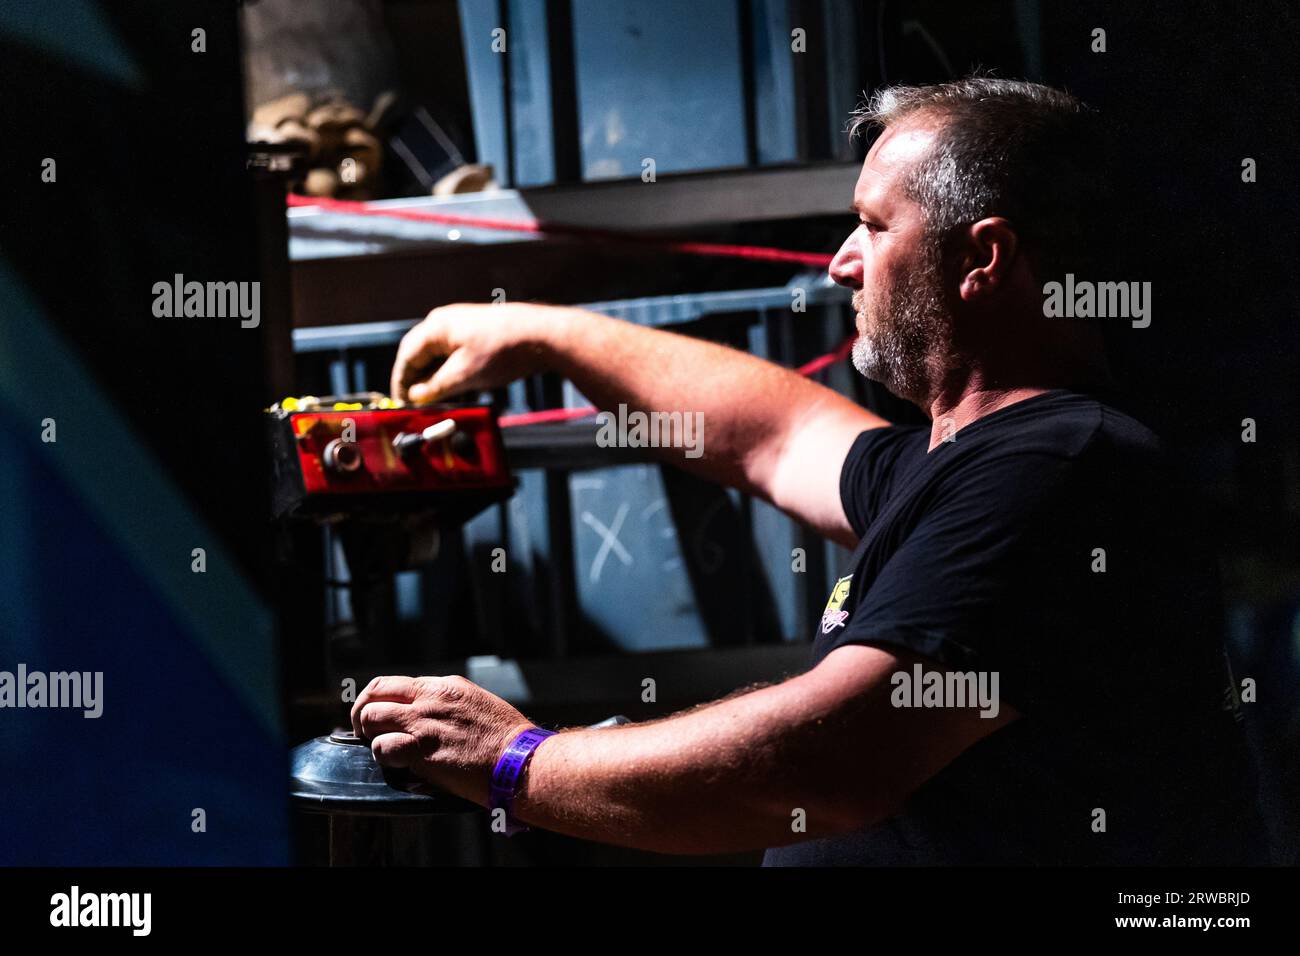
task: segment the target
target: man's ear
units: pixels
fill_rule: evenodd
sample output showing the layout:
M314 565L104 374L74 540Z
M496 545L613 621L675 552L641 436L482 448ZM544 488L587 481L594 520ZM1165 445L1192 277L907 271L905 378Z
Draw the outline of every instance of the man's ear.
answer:
M960 279L959 294L963 301L974 302L998 293L1009 283L1018 248L1018 238L1011 222L1001 217L989 217L972 224L967 231L962 259L963 269Z

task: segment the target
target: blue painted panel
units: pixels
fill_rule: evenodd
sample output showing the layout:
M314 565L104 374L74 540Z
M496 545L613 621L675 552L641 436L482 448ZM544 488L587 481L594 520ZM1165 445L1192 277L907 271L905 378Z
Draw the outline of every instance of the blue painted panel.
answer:
M4 812L0 814L0 865L255 865L288 863L286 757L283 740L269 734L262 718L251 713L172 606L42 455L31 425L0 414L0 461L5 462L5 494L0 500L5 555L18 557L0 578L0 669L13 672L21 662L34 671L103 671L102 717L86 719L78 709L6 709L0 743L0 772L4 780ZM191 832L193 809L206 810L207 833Z
M510 56L513 140L515 159L514 185L520 187L547 184L555 179L550 83L545 0L514 0L510 5Z
M505 183L505 173L508 167L506 154L505 115L501 54L492 51L493 30L507 26L497 21L497 4L488 0L460 0L459 6L461 27L478 162L493 166L499 182Z
M746 159L744 108L737 9L732 0L660 0L650 3L610 0L576 0L572 6L583 176L593 180L641 175L643 158L653 158L659 173L745 165Z
M622 651L643 651L706 647L710 643L697 610L695 597L686 573L684 549L694 549L705 562L722 560L726 557L710 546L709 529L705 524L689 529L678 528L672 519L658 465L646 464L587 471L570 477L577 591L582 612Z
M788 0L751 0L753 11L753 46L755 110L758 160L760 164L776 164L793 162L798 158L797 127L795 116L795 86L793 64L790 33L792 28Z

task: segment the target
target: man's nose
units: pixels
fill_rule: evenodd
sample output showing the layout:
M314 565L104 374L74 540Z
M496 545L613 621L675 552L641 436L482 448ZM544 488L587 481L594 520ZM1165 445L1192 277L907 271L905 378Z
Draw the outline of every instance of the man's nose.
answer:
M835 283L855 289L863 288L863 264L855 232L848 236L834 257L828 271Z

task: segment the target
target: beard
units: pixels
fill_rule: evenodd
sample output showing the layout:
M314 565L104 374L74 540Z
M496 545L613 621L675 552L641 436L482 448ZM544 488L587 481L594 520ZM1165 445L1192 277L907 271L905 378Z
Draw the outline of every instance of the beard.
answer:
M896 396L921 404L937 383L932 381L937 362L949 351L952 331L950 315L944 301L940 266L929 256L925 256L920 265L903 273L902 278L882 284L869 298L864 289L853 293L852 304L861 321L861 331L852 348L852 364L865 377L878 382Z

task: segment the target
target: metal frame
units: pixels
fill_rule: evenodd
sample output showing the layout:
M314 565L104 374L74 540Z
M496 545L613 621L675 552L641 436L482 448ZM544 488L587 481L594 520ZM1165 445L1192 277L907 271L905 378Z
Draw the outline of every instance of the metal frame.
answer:
M697 320L707 315L735 312L789 309L793 290L804 289L807 306L847 303L851 294L847 289L829 283L819 275L816 279L796 280L783 287L648 297L583 304L582 308L642 325L661 326L681 324ZM295 353L347 350L395 345L421 319L407 319L391 321L299 328L292 330ZM358 390L350 387L344 391Z
M860 166L856 161L663 175L652 185L635 180L608 180L584 184L511 189L444 197L414 197L372 202L371 208L401 212L420 212L646 235L754 223L847 215ZM288 210L290 258L294 263L322 259L336 260L398 253L436 255L441 252L460 252L465 246L537 243L549 238L539 234L350 214L303 206Z

